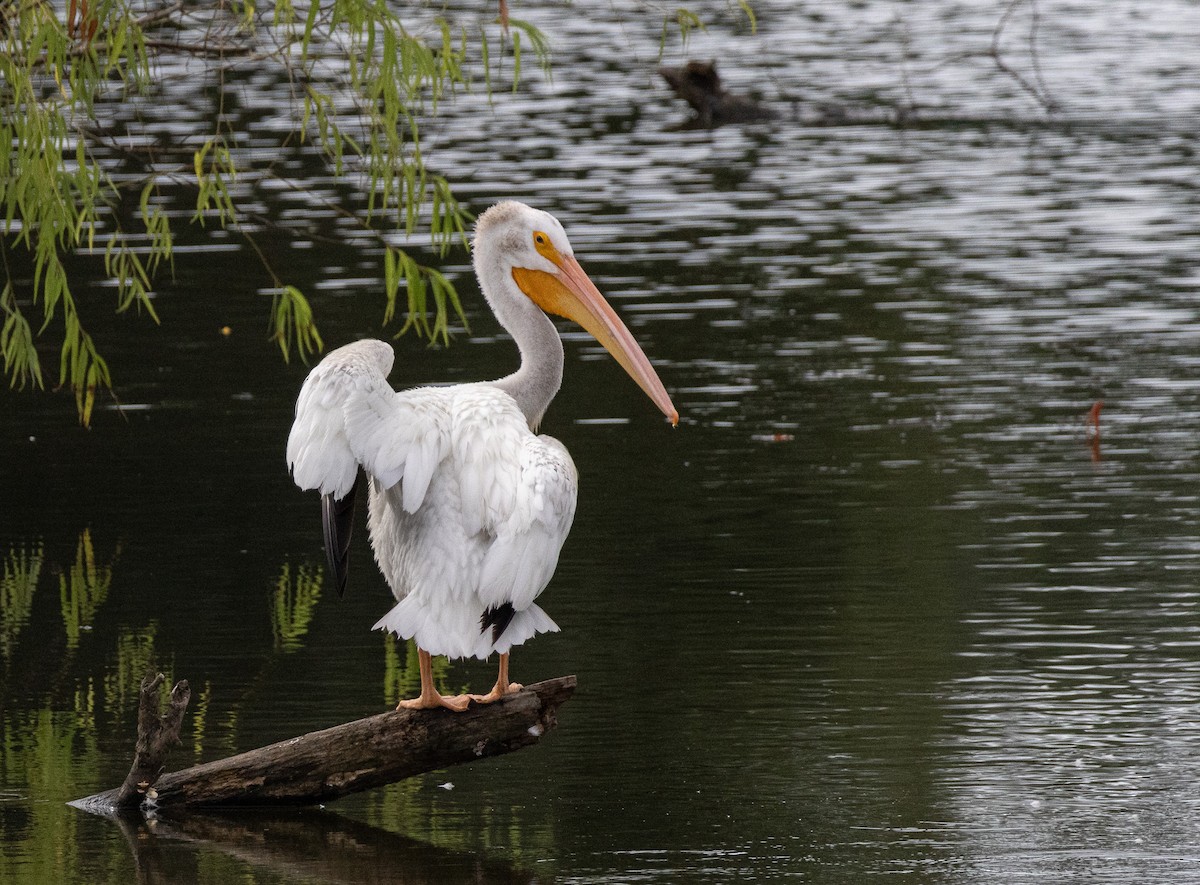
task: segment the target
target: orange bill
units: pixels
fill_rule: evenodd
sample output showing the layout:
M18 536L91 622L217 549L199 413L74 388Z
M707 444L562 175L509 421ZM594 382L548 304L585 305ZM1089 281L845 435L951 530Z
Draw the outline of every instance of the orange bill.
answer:
M678 414L653 367L629 331L595 286L574 257L555 253L553 260L559 267L558 273L515 267L511 273L519 288L545 312L573 320L589 332L618 362L675 426L678 422Z

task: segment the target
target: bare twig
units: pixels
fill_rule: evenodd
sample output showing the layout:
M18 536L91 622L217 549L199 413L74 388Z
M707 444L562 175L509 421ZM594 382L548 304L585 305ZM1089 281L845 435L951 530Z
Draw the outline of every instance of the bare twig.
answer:
M1054 113L1058 106L1046 90L1041 77L1036 42L1036 37L1039 21L1039 16L1036 0L1011 0L993 32L989 54L998 69L1010 77L1048 113ZM1031 57L1037 83L1032 83L1018 71L1006 62L1000 52L1000 42L1002 34L1017 8L1027 2L1032 12L1032 21L1029 40Z
M1052 109L1057 107L1057 103L1050 96L1049 91L1042 76L1039 53L1037 46L1037 39L1041 16L1036 0L1030 0L1031 12L1031 20L1029 38L1031 61L1036 81L1042 94L1051 102Z
M901 61L901 86L907 102L907 107L910 112L916 108L916 102L909 76L909 60L912 55L912 47L911 36L908 21L897 15L895 22L899 26L902 56Z
M974 58L985 57L991 59L996 68L1008 76L1046 112L1052 114L1060 110L1060 105L1052 96L1041 74L1040 57L1037 47L1036 39L1040 24L1040 12L1037 6L1037 0L1010 0L993 32L989 48L982 50L970 50L950 55L930 67L929 71L937 71L950 65ZM1003 34L1017 9L1023 3L1029 3L1032 18L1029 36L1029 51L1036 83L1031 81L1008 63L1001 53L1000 42Z
M235 55L240 56L248 55L256 51L254 47L249 45L237 45L220 42L210 44L207 40L203 43L197 44L154 39L146 39L145 46L149 49L154 49L165 52L177 52L200 56L222 57Z
M145 28L171 18L177 13L181 12L185 6L184 2L180 1L169 6L156 10L150 12L137 19L137 26Z

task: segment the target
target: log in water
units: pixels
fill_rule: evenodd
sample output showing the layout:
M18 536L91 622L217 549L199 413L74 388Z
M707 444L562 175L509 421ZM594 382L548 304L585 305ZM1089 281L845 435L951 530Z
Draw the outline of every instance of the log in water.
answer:
M576 677L566 676L530 685L496 703L472 705L460 714L445 709L392 711L296 737L227 758L164 774L142 789L150 807L298 804L320 803L450 765L511 752L535 744L543 734L556 726L556 709L574 693ZM119 788L77 800L70 804L87 811L110 814L118 809Z

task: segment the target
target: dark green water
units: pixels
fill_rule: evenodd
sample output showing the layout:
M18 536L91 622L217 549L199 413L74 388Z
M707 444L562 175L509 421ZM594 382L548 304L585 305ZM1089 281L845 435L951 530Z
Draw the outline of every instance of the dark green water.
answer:
M672 431L617 366L583 335L569 329L567 380L543 427L569 447L581 472L579 515L543 605L563 628L516 651L513 677L525 681L577 673L580 688L539 748L438 773L317 810L125 828L66 807L66 801L118 784L129 764L137 685L149 662L194 686L179 767L383 710L416 686L414 655L368 629L391 602L361 537L345 600L323 585L318 502L292 486L282 455L304 366L280 364L265 341L268 278L234 237L183 254L157 296L164 326L97 315L97 331L120 329L110 354L121 403L80 431L67 396L0 394L0 882L685 881L1190 882L1200 864L1195 773L1200 758L1200 357L1198 181L1191 121L1200 107L1187 40L1199 21L1194 3L1040 4L1042 68L1069 121L1045 126L1011 83L980 60L938 67L937 60L988 44L1001 5L792 4L759 3L760 36L715 29L693 38L691 57L721 57L730 81L776 100L893 95L908 29L910 85L932 105L1009 117L1020 125L803 127L784 118L749 129L671 132L681 114L654 79L658 31L626 10L531 9L559 52L554 82L496 102L463 95L429 131L431 154L475 210L514 196L558 214L583 264L654 360L683 418ZM380 333L379 252L340 233L334 214L294 193L250 190L268 217L322 236L262 231L260 242L314 300L329 345ZM516 354L483 308L461 252L448 265L466 297L472 331L443 350L399 339L396 386L501 376ZM146 125L162 139L183 138L204 101L177 81L171 111ZM276 84L266 71L236 87L248 115L269 114ZM354 203L301 155L283 162L315 195ZM452 662L439 671L446 687L487 688L492 665ZM1091 439L1083 420L1102 398L1101 438Z

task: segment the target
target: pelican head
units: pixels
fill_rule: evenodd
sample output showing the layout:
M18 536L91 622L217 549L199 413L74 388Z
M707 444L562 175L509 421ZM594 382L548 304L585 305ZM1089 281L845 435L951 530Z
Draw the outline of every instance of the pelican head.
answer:
M591 334L618 362L672 423L678 424L678 414L656 372L634 338L577 261L561 223L551 214L514 201L505 201L492 206L477 219L475 241L475 265L485 295L499 319L520 343L520 321L511 318L520 315L524 306L512 311L510 302L525 300L546 313L571 319Z

